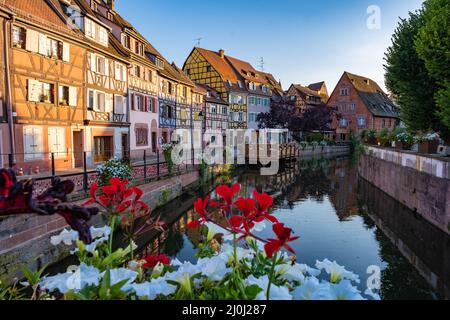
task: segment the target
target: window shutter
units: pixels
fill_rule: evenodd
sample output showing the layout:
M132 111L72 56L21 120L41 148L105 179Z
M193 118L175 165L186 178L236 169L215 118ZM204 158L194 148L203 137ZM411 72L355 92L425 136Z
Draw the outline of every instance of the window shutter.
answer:
M48 51L47 40L47 36L43 34L39 33L39 53L43 55L47 55Z
M126 66L123 66L122 71L122 79L123 81L127 81L127 70Z
M77 106L77 105L78 97L77 99L78 88L76 87L69 87L69 105L72 106Z
M35 102L39 102L40 100L41 87L41 83L38 81L32 79L28 79L28 101Z
M97 70L96 63L96 58L95 54L91 53L90 54L90 67L91 71L95 71L94 72Z
M121 78L121 69L119 63L116 62L115 65L115 78L116 80L120 80Z
M26 40L26 50L38 53L39 51L39 33L36 31L31 29L27 29Z
M105 75L108 76L110 75L109 64L109 60L105 58Z
M112 113L113 111L113 96L110 94L106 94L105 99L105 112L108 113Z
M63 53L62 57L63 61L68 62L70 61L70 44L64 42L63 45Z
M131 110L135 110L135 94L131 94Z

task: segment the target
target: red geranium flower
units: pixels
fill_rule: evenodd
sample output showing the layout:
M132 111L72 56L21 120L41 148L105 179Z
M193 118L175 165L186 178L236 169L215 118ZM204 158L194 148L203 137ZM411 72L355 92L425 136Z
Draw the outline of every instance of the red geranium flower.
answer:
M171 260L170 257L167 256L163 254L161 255L157 255L149 256L143 259L144 260L147 262L143 265L143 268L153 269L158 263L161 263L165 265L170 265Z
M296 240L300 237L291 237L292 229L286 227L281 223L277 223L273 225L273 229L278 239L268 239L268 243L265 246L265 251L268 258L272 258L274 254L278 252L283 247L287 249L287 250L295 255L295 251L290 247L288 243Z
M217 194L224 200L227 206L231 206L233 202L233 200L235 196L240 190L240 186L239 184L235 184L230 188L229 186L225 185L218 186L216 189Z
M200 215L200 219L190 222L187 226L188 228L193 229L197 228L208 221L209 215L209 214L206 209L208 205L210 198L208 195L204 200L200 198L196 200L194 204L194 208L196 212Z
M253 193L254 198L256 199L258 204L257 209L258 219L255 221L260 222L264 219L266 219L273 223L278 223L278 220L273 216L266 211L273 205L273 198L267 194L265 193L260 194L256 189L255 189Z

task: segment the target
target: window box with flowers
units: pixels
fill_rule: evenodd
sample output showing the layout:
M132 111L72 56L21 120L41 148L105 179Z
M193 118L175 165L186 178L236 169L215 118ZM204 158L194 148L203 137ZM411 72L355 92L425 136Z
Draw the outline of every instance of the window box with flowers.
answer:
M439 146L439 135L436 133L430 133L426 134L420 134L415 136L414 138L416 142L418 145L418 152L424 154L436 154Z
M410 150L410 149L414 143L414 137L409 133L407 131L401 130L402 131L398 131L395 135L395 148L399 150Z

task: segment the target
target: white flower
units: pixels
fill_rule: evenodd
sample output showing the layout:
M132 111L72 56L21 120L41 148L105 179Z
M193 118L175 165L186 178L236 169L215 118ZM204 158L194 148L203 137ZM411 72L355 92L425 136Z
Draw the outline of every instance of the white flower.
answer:
M105 237L109 237L109 236L111 233L111 227L107 226L103 226L105 227L99 228L91 227L90 229L91 235L93 239L97 239Z
M42 279L40 286L43 290L53 291L57 290L64 294L71 290L77 291L82 290L85 286L92 285L99 285L100 280L102 276L100 272L96 267L88 266L84 263L83 263L72 272L69 271L63 274L60 274Z
M346 279L360 283L359 276L345 269L345 267L338 265L336 261L332 262L327 259L321 262L319 261L316 262L316 266L319 270L323 270L324 269L329 275L330 273L330 282L335 283L339 283L342 279Z
M306 279L301 286L297 287L292 293L295 300L328 300L327 297L329 297L329 283L321 284L317 278L312 277Z
M110 281L111 285L114 285L125 280L128 280L125 284L121 289L122 291L127 292L131 290L132 288L131 284L136 280L138 273L132 270L124 268L120 268L118 269L111 269L110 272Z
M232 269L231 268L227 268L226 264L221 258L217 257L201 259L199 259L198 264L201 268L201 272L203 276L205 276L214 281L221 281L224 277L224 276L232 271Z
M207 240L207 242L209 242L218 234L223 234L225 238L225 236L230 236L228 235L232 234L223 228L213 223L209 222L205 223L205 225L208 229Z
M350 281L348 280L342 280L340 283L336 284L332 283L329 285L330 291L330 296L331 300L365 300L361 295L358 289L352 285Z
M137 296L143 298L141 297L146 297L151 300L157 299L155 298L160 295L168 296L176 292L177 287L169 284L162 278L157 278L159 279L154 279L150 282L146 282L141 284L135 284L131 285L132 289L135 291Z
M364 293L366 295L370 297L374 300L381 300L380 295L374 292L372 289L368 288Z
M305 270L302 266L296 263L294 265L290 264L286 264L278 265L275 268L276 273L282 278L289 281L296 281L302 283L304 282L305 278L304 272Z
M71 246L73 242L77 241L79 237L79 235L77 231L70 230L64 229L59 235L53 236L51 237L51 241L50 241L53 246L56 246L62 243L63 243L67 246Z
M221 249L221 254L220 252L219 257L226 263L227 263L231 264L234 260L234 248L232 245L228 244L224 244ZM246 258L250 258L252 255L252 250L245 249L241 247L236 247L236 252L237 260L240 261Z
M191 282L192 274L188 272L182 271L177 271L177 272L166 274L164 278L157 278L160 279L170 280L179 284L182 289L187 293L190 293L192 290Z
M256 223L255 224L251 231L253 232L251 233L256 233L264 231L266 227L266 224L263 220L262 222Z
M255 300L267 300L267 292L269 281L268 275L266 275L260 278L256 278L252 275L243 282L248 286L256 285L263 290L257 295ZM272 283L270 291L270 300L292 300L292 296L289 293L289 289L286 287L279 287L273 284Z
M162 262L157 262L159 263L153 268L151 277L153 278L157 278L161 276L163 274L164 270L164 264L160 263Z

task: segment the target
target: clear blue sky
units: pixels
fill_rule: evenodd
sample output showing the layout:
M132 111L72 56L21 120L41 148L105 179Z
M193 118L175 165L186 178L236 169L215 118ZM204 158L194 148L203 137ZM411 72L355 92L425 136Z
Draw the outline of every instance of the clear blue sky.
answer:
M264 57L266 71L273 73L275 77L280 79L285 89L292 83L306 84L325 80L331 92L344 70L369 77L384 87L383 57L386 49L391 43L390 38L397 25L399 17L406 17L408 12L421 8L422 0L248 0L116 0L116 9L140 31L169 61L173 61L181 66L196 43L196 38L202 38L201 47L213 50L224 49L227 54L250 62L257 69L260 58ZM381 10L381 28L377 30L368 30L366 22L369 17L366 9L371 5L377 5Z

